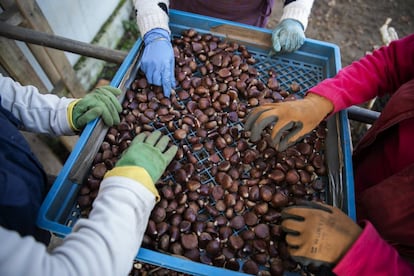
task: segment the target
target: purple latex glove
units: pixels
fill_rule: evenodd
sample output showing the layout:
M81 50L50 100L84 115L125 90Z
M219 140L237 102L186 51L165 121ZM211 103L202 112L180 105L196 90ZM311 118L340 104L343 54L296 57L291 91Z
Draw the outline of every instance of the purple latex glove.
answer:
M273 47L276 52L292 52L300 48L303 44L305 39L305 35L304 30L302 25L299 21L292 19L283 19L280 23L272 32L272 37Z
M165 29L157 28L147 32L144 36L144 42L145 46L141 62L141 70L144 72L149 83L163 87L164 96L169 97L172 89L175 88L174 64L175 60L169 33Z

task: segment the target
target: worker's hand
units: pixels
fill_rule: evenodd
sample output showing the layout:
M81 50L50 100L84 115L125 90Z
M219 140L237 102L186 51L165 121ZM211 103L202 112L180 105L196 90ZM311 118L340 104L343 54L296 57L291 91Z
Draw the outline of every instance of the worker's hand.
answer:
M344 255L359 236L362 230L356 223L339 209L328 205L308 201L304 201L297 205L285 208L282 212L282 228L286 233L286 241L288 245L288 250L292 258L296 261L304 265L312 264L316 266L324 265L331 266L336 264Z
M304 28L300 22L296 20L292 19L284 19L275 28L272 33L272 39L273 47L276 52L292 52L298 49L303 45L305 38Z
M175 145L168 147L169 140L168 136L162 135L160 131L155 131L151 133L141 133L135 137L128 148L117 162L114 169L107 173L106 177L109 175L125 176L133 179L143 184L158 197L158 193L154 185L160 178L175 155L178 149Z
M274 123L271 135L271 145L281 152L301 139L311 131L316 128L321 121L333 110L333 104L328 100L316 94L308 93L304 99L297 99L299 100L267 104L252 109L247 116L245 124L245 129L251 132L250 139L254 142L259 140L264 129Z
M76 129L74 130L79 130L85 126L89 122L100 116L102 117L104 123L109 126L119 124L120 120L119 113L123 110L116 96L120 96L121 92L122 91L117 88L109 86L102 86L97 88L96 88L85 96L85 97L77 101L75 101L73 106L70 106L72 113L71 120L72 126Z
M175 88L174 63L174 54L168 31L160 28L156 28L148 32L144 36L144 42L145 46L141 62L141 70L144 72L149 83L163 87L164 96L169 97L172 89Z

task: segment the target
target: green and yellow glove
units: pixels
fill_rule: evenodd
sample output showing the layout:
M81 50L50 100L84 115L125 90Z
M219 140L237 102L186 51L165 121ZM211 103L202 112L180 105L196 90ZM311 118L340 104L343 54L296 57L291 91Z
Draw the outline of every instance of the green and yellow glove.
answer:
M124 176L135 180L141 183L153 193L156 197L157 201L159 200L159 194L154 184L158 181L176 154L178 148L175 145L171 146L167 149L169 141L168 136L162 135L160 131L155 131L149 134L147 133L141 133L135 137L128 148L117 162L114 168L106 173L105 177L114 176Z
M324 265L329 266L335 265L345 254L359 236L362 230L353 220L337 208L324 204L313 202L304 201L297 205L285 208L282 212L282 229L287 233L286 238L290 255L296 261L304 265L312 264L316 266Z
M272 144L278 151L282 151L295 143L318 126L318 125L334 108L333 104L327 99L316 94L308 93L303 99L299 100L267 104L254 108L247 116L245 124L245 129L251 132L250 139L254 142L259 140L264 129L274 123L271 134Z
M117 88L109 86L100 86L89 93L83 98L73 102L70 104L68 109L71 127L75 130L78 131L84 127L89 122L100 116L105 124L109 126L119 124L120 120L119 114L122 110L122 107L116 97L121 94L121 90Z

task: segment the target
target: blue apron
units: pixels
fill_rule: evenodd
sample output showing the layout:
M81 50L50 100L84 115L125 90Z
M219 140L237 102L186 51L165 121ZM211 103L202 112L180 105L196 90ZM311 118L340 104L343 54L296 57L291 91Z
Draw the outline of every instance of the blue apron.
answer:
M34 236L39 242L48 243L49 237L49 233L40 229L36 226L36 220L39 209L46 192L46 184L47 178L42 166L30 149L29 145L19 130L21 126L21 122L14 117L11 113L0 106L0 225L4 228L17 231L23 236L29 235Z

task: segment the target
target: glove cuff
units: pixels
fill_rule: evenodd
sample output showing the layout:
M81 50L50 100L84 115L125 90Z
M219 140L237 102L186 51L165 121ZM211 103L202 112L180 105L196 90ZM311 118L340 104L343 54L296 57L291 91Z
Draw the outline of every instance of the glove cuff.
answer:
M68 105L67 112L67 116L69 124L72 130L76 132L81 131L75 125L73 118L73 112L74 106L81 100L79 99L73 101Z
M157 3L159 1L139 1L135 0L134 3L136 11L136 18L138 27L141 34L143 36L148 32L153 29L157 28L161 28L168 31L170 34L169 27L169 17L167 13L162 9L160 7ZM165 4L168 6L168 3Z
M331 114L334 109L334 106L332 102L328 99L324 97L317 94L311 93L307 93L304 99L305 99L311 102L316 108L315 110L316 110L322 114L324 118Z
M157 190L151 177L145 169L141 167L137 166L122 166L120 167L116 167L109 171L105 174L104 178L112 176L121 176L129 178L134 180L141 184L145 187L152 193L155 195L157 203L160 199L160 196Z
M159 40L163 40L170 41L170 36L169 32L165 30L160 28L156 28L146 33L144 37L144 41L145 45L147 45L155 41Z
M306 29L308 24L308 20L314 0L297 0L291 2L285 6L284 7L282 16L280 20L280 22L285 19L293 19L299 21L302 25L304 32Z

